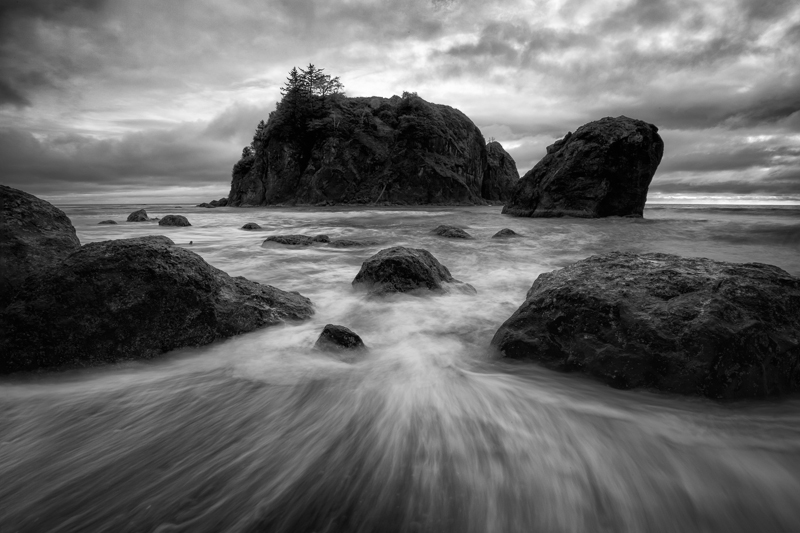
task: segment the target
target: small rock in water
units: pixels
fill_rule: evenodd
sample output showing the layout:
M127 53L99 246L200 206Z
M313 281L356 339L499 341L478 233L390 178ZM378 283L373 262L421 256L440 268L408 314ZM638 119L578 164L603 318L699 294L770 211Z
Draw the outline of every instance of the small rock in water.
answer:
M262 245L272 241L280 244L296 246L309 246L316 242L328 242L329 238L325 235L321 235L314 237L303 235L279 235L275 236L270 236L263 241Z
M243 225L241 229L248 230L257 230L262 229L261 226L256 223L247 223Z
M187 226L191 226L187 218L181 215L167 215L159 221L159 226L179 226L183 227Z
M348 239L336 239L329 242L331 247L339 248L354 247L359 247L370 246L378 243L371 241L360 241Z
M146 221L150 220L144 208L139 210L132 212L127 218L127 222L133 222Z
M447 268L443 265L427 250L401 247L394 247L382 250L365 261L352 283L353 287L364 287L369 294L376 295L391 293L424 290L436 292L447 292L445 284L449 284L453 287L468 293L476 293L475 289L470 285L454 279Z
M502 229L492 236L492 238L507 238L520 236L517 233L510 229L506 228Z
M330 241L330 237L329 239L328 235L321 234L316 236L312 239L315 242L325 243L329 243Z
M338 352L347 351L361 351L367 349L360 337L350 329L346 327L338 325L327 324L320 335L313 347L318 350Z
M454 226L446 225L441 225L431 231L433 234L444 237L448 238L463 239L471 239L474 238L462 229Z
M116 225L117 223L116 221L112 220L103 220L105 221L101 221L97 224L102 225Z
M205 203L203 203L196 205L196 207L211 208L215 208L216 206L203 202Z

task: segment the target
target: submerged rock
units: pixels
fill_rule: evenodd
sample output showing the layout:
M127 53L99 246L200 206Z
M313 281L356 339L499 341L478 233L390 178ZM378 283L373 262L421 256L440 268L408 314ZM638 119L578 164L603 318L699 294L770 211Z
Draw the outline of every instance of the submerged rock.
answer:
M366 289L368 293L376 295L399 292L424 291L443 292L447 291L446 284L450 284L454 287L465 292L476 293L475 289L469 285L454 279L447 268L443 265L427 250L401 247L393 247L380 251L365 261L352 283L354 287Z
M262 227L256 223L247 223L240 229L249 230L258 230L262 229Z
M540 275L529 290L526 301L499 329L491 342L506 357L535 360L552 369L581 371L618 388L649 387L671 392L719 398L759 397L800 390L800 280L774 266L756 263L739 264L653 253L640 255L616 252L588 258L562 269Z
M148 221L149 219L145 209L140 209L133 212L127 217L127 221L130 222Z
M5 333L0 340L0 373L68 365L85 366L122 360L147 359L180 347L204 345L219 339L290 320L303 320L314 314L311 301L295 292L287 292L240 277L233 278L206 263L199 255L177 246L163 235L86 244L57 265L42 271L29 278L6 309L0 313L0 328Z
M656 126L620 115L617 119L609 117L583 125L574 134L570 133L547 149L546 156L519 180L501 213L510 215L532 217L551 217L568 216L590 218L612 216L628 216L641 217L650 183L663 155L664 145Z
M441 225L432 230L432 233L436 235L448 238L463 239L472 239L472 236L462 229L454 226L446 225Z
M314 116L303 120L281 111L291 106L279 107L266 124L261 124L254 139L255 152L247 148L233 169L229 205L329 205L340 204L463 205L482 204L508 196L511 182L519 179L515 168L512 173L506 164L489 169L486 143L480 131L468 117L452 107L430 103L415 95L388 98L372 97L349 98L337 96L315 101Z
M280 244L296 246L309 246L315 243L326 243L330 241L327 235L319 235L314 237L303 235L279 235L277 236L270 236L263 241L262 245L272 241Z
M191 226L191 225L186 217L181 215L167 215L158 221L160 226L181 226L179 227Z
M59 209L47 202L25 192L0 184L0 309L4 306L20 286L25 278L38 270L56 264L81 246L70 219Z
M374 241L361 241L349 239L336 239L330 241L329 245L336 248L357 247L372 246L378 243Z
M499 231L492 236L492 238L507 238L516 237L520 236L517 233L510 229L506 228L504 228Z
M319 350L336 352L347 351L359 351L367 349L362 340L358 335L348 328L338 325L327 324L323 330L315 344L314 348Z
M116 225L117 223L116 221L112 220L103 220L105 221L101 221L97 224L102 225Z

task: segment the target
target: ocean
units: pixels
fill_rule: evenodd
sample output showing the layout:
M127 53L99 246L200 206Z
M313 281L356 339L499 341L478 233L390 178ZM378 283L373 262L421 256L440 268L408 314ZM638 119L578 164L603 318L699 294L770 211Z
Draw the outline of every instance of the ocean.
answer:
M59 205L71 219L82 243L162 233L225 272L308 296L317 312L308 322L267 328L202 347L181 349L151 360L55 373L0 377L0 531L215 532L219 531L332 532L800 532L800 397L724 402L639 390L619 391L576 374L561 374L527 363L497 360L488 345L496 329L519 307L536 276L592 255L614 250L673 253L736 262L768 262L800 277L800 206L647 205L644 219L528 219L500 215L501 207L201 208L187 205ZM478 295L454 293L433 297L397 295L375 300L353 290L351 284L363 261L381 249L397 245L428 249L460 280L475 286ZM370 350L353 364L311 349L327 323L345 325L360 335ZM318 234L374 242L362 248L261 246L265 237L281 234ZM188 217L192 227L159 227L156 222L126 223L127 214L143 206L152 218L176 213ZM440 223L462 226L475 240L449 240L429 234ZM490 239L502 227L521 234L517 239ZM240 230L247 221L260 224L262 231ZM119 225L97 225L108 218Z

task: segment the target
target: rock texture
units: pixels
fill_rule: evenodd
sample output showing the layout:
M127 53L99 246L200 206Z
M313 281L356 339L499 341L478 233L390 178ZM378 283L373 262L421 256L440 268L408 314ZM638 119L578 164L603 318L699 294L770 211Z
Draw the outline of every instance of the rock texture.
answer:
M491 237L494 238L508 238L520 236L517 233L510 229L506 228L500 230Z
M255 153L246 152L233 169L229 205L236 206L284 204L291 205L317 205L346 204L455 205L484 204L507 196L510 182L519 179L510 159L490 170L486 144L480 131L468 117L452 107L429 103L415 95L401 97L332 98L319 108L314 119L299 125L279 109L271 115L264 129L254 139Z
M366 289L369 294L379 295L388 293L422 291L446 292L446 284L460 285L462 290L474 293L474 288L453 278L448 269L443 265L427 250L401 247L393 247L380 251L365 261L352 283L353 287Z
M163 235L86 244L57 265L31 276L6 309L0 313L0 328L5 333L0 340L0 373L63 366L85 366L121 360L146 359L179 347L204 345L215 340L290 320L303 320L313 315L311 301L297 293L286 292L239 277L233 278L206 263L200 256L175 245Z
M26 277L36 271L57 263L81 246L70 219L59 209L49 203L23 191L0 185L0 308L6 305Z
M441 225L432 230L432 233L436 235L448 238L459 239L471 239L474 238L462 229L454 226L445 225Z
M315 344L314 348L319 350L336 352L347 351L358 351L367 349L362 340L358 335L348 328L338 325L327 324L323 330Z
M262 244L266 244L269 242L275 242L280 244L298 246L308 246L317 243L328 243L330 240L327 235L318 235L313 237L304 235L279 235L277 236L271 236L265 239Z
M642 216L649 185L663 155L664 145L655 126L642 121L621 116L616 118L607 117L584 125L547 148L546 156L519 180L502 212L509 215L532 217L551 217L568 216L590 218L612 216Z
M720 398L760 397L800 390L800 280L773 266L758 263L738 264L663 254L637 254L616 252L589 258L559 270L540 275L529 291L525 302L499 329L491 342L507 357L536 360L553 369L581 371L618 388L649 387L670 392Z
M519 175L515 161L504 149L500 143L496 141L492 141L486 145L487 157L487 163L483 185L482 197L492 201L505 202L511 198L511 194L516 184L519 180Z
M181 226L179 227L191 226L191 225L186 217L181 215L167 215L158 221L160 226Z
M150 220L147 214L145 209L140 209L133 212L127 217L127 222L133 222L146 221Z

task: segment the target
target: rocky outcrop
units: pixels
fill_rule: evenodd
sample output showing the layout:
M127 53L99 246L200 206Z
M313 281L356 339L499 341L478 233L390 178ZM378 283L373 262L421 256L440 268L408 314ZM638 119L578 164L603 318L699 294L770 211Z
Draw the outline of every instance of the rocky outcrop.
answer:
M462 229L454 226L446 225L441 225L432 230L432 234L439 236L448 238L459 239L472 239L472 236Z
M6 309L0 313L0 328L4 333L0 341L0 373L63 366L85 366L121 360L146 359L180 347L204 345L219 339L290 320L303 320L313 315L311 301L297 293L286 292L239 277L233 278L208 264L198 255L175 245L165 236L153 236L87 244L59 263L30 277Z
M105 221L101 221L97 224L102 225L116 225L117 223L116 221L112 220L103 220Z
M584 125L547 148L546 156L519 180L502 212L509 215L532 217L551 217L568 216L590 218L612 216L642 216L649 185L663 155L664 145L655 125L621 116L616 118L607 117Z
M362 340L358 335L348 328L338 325L327 324L320 335L315 344L314 348L318 350L335 352L350 351L359 351L367 349Z
M443 265L427 250L401 247L394 247L382 250L365 261L352 283L354 287L366 290L369 294L378 295L390 293L419 291L446 292L450 286L466 292L475 293L474 288L467 284L454 279L448 269Z
M247 150L233 168L229 205L236 206L285 204L290 205L320 205L343 204L459 205L482 204L507 196L510 181L516 181L519 175L506 164L489 169L486 144L480 131L468 117L452 107L429 103L415 95L388 98L375 97L357 98L333 97L316 103L311 117L298 124L288 103L282 102L264 127L258 131L254 140L255 152Z
M330 240L327 235L318 235L313 237L304 235L279 235L277 236L271 236L263 241L262 245L273 242L286 245L299 246L309 246L315 243L328 243Z
M248 230L258 230L262 229L261 226L256 223L245 223L247 224L243 225L241 229Z
M509 228L505 228L500 230L491 237L496 238L502 239L507 238L518 237L518 234Z
M177 226L182 227L191 226L191 225L186 217L181 215L167 215L158 221L160 226Z
M55 264L80 247L80 243L70 219L59 209L47 202L25 192L0 184L0 308L4 307L27 276L38 270Z
M506 357L535 360L552 369L581 371L618 388L649 387L665 391L719 398L759 397L800 390L800 280L773 266L758 263L738 264L663 254L637 254L616 252L589 258L559 270L540 275L529 290L526 301L499 329L491 342Z
M511 194L516 184L519 180L519 175L515 161L504 149L500 143L496 141L492 141L486 145L487 155L487 163L483 185L482 197L491 201L502 202L506 202L511 198Z
M228 202L228 198L222 198L218 200L213 200L208 203L204 202L196 205L196 207L211 208L222 207L227 206Z
M127 217L127 222L135 222L146 221L150 220L147 214L145 209L140 209L133 212Z

